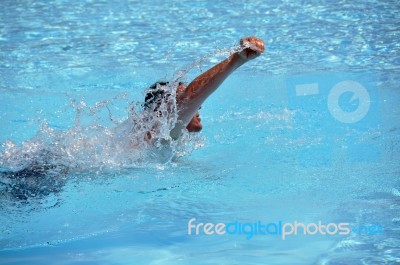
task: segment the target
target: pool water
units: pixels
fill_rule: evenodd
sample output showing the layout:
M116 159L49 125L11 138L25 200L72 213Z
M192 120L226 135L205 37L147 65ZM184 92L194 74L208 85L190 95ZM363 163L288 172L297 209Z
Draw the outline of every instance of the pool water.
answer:
M291 1L241 2L173 1L19 1L3 0L0 12L0 109L1 131L0 168L3 172L0 177L0 264L349 264L398 264L400 260L400 173L399 160L400 96L398 92L400 54L398 21L400 14L400 4L396 1L316 1L310 3ZM223 59L240 38L255 35L265 40L266 50L263 55L237 70L203 105L200 111L204 130L198 135L188 134L165 150L130 150L125 144L130 135L121 129L129 114L139 115L145 89L157 80L171 80L185 73L181 80L188 82L214 64ZM261 234L249 226L239 233L238 224L260 224L329 223L346 223L351 230L348 234L292 234L283 239L280 233ZM234 224L237 233L207 235L200 227L198 236L188 223L193 223ZM49 164L46 173L12 175L33 162Z

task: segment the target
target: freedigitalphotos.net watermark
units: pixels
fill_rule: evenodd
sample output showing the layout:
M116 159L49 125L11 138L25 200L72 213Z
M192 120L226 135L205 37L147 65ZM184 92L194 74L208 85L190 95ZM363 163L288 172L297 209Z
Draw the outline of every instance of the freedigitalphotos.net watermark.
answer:
M289 237L301 235L307 235L311 236L316 235L326 235L331 236L338 235L345 236L354 233L360 235L383 235L383 230L382 226L378 224L364 225L353 227L348 222L334 223L330 223L324 224L321 220L315 223L289 222L281 222L283 221L265 223L259 220L255 222L248 222L244 223L237 221L227 223L197 222L196 218L193 218L188 221L188 235L220 235L244 235L248 241L250 239L256 235L260 235L264 236L268 235L273 236L278 236L283 240Z

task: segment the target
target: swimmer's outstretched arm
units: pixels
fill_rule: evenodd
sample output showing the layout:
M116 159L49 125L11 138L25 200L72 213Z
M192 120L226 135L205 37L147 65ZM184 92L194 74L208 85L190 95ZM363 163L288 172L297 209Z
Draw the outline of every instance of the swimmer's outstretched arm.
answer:
M259 56L264 50L264 43L261 39L254 37L240 39L240 44L247 47L240 52L232 54L230 57L208 70L196 78L182 91L177 91L178 122L175 128L171 132L171 137L176 139L191 120L202 104L223 82L232 72L245 63Z

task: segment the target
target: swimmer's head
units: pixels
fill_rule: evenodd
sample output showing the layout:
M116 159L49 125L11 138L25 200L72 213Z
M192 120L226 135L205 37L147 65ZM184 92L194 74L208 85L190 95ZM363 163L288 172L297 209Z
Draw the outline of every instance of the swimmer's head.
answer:
M155 112L159 111L159 108L164 100L168 100L171 95L165 88L169 83L169 82L160 81L155 83L148 88L145 98L144 109L147 110L152 110ZM189 123L186 128L190 132L199 132L202 128L200 116L197 111L192 119ZM177 93L182 92L185 88L184 83L180 82L178 83Z
M159 108L163 100L167 100L171 95L164 87L168 85L169 82L156 82L148 88L145 98L144 109L145 107L146 110L151 109L156 112Z

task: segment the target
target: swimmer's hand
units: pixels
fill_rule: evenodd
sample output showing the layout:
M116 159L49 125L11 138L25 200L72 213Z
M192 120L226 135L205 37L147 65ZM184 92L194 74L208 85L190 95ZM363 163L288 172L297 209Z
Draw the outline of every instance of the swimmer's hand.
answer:
M264 47L264 42L263 40L256 37L246 37L248 38L244 38L240 39L240 45L245 48L237 54L245 61L248 61L253 59L257 57L263 53L265 48Z

